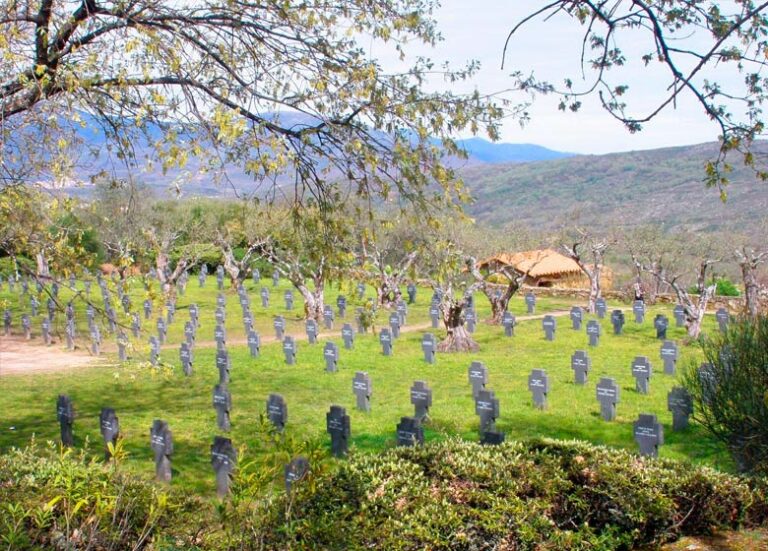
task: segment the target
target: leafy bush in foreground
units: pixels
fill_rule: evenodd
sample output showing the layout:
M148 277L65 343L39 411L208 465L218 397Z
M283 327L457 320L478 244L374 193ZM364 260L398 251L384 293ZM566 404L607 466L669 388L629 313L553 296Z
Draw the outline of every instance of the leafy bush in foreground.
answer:
M694 417L711 433L725 444L742 470L762 474L768 474L768 317L760 316L755 319L745 318L730 321L726 332L713 335L701 340L701 345L709 368L701 372L698 365L690 365L685 373L684 383L694 399Z
M629 453L582 443L540 440L489 447L456 439L419 448L398 448L379 455L358 455L319 469L288 496L281 490L265 489L262 480L245 464L233 486L234 494L224 502L210 501L121 473L119 469L72 453L43 452L35 447L0 456L0 538L9 548L110 549L472 549L579 549L602 550L627 549L669 541L681 535L705 533L716 528L763 525L768 518L766 482L737 477L672 461L646 460Z

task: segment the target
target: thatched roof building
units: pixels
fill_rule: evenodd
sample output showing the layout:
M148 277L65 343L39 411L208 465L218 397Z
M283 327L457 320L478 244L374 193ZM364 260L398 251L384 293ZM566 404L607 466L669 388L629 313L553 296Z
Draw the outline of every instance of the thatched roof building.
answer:
M495 272L506 266L510 267L519 273L525 273L526 277L523 283L530 286L539 287L550 287L589 288L588 279L574 260L556 251L549 249L510 253L500 253L479 262L478 265L481 271ZM601 275L601 287L610 288L612 281L612 271L604 265Z

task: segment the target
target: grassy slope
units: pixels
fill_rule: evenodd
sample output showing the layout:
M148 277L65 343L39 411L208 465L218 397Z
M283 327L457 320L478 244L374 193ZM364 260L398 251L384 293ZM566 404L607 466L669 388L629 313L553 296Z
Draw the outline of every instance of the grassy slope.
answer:
M344 405L351 417L353 445L368 452L394 445L394 429L401 416L413 414L408 392L413 380L426 380L435 394L426 439L438 439L450 433L476 440L478 423L466 378L469 361L482 360L489 369L490 386L502 403L499 427L511 440L539 436L581 439L635 450L631 425L641 411L658 414L667 432L662 455L727 468L731 465L723 449L695 425L680 434L671 432L671 414L666 411L666 395L677 379L662 374L652 323L655 308L642 326L629 322L622 337L611 336L608 320L603 321L605 335L599 348L589 351L594 366L587 387L574 386L568 360L573 350L586 347L586 333L573 331L567 318L559 318L556 342L545 342L539 320L522 321L511 340L503 337L501 328L479 324L476 335L482 350L474 355L439 355L437 365L429 366L421 360L420 331L403 334L396 344L394 357L384 357L372 335L358 336L354 351L341 350L340 372L325 374L321 346L299 342L298 365L286 366L278 343L264 345L261 358L251 359L244 345L229 347L232 360L233 429L231 435L235 443L259 447L257 431L268 393L283 393L289 408L288 432L302 438L325 440L325 413L332 403ZM140 359L147 357L147 344L137 344L134 361L122 366L111 365L68 373L0 378L0 449L24 443L33 435L46 440L59 437L54 408L57 393L70 393L77 413L76 438L79 446L87 438L93 442L94 453L99 453L98 412L104 405L117 409L132 468L151 476L152 463L147 434L154 418L168 420L175 439L175 482L209 493L214 483L209 464L209 445L217 431L211 401L212 388L217 381L214 348L196 348L194 377L186 379L180 371L177 348L190 301L200 304L203 317L197 340L213 339L214 279L201 291L192 280L169 333L172 345L162 358L173 369L166 372L149 369ZM616 423L601 421L593 387L602 375L618 378L623 392ZM548 411L533 409L526 379L532 368L547 368L552 388ZM350 382L356 370L368 370L374 384L371 414L356 411ZM632 357L641 354L650 356L655 370L649 396L636 394L629 367ZM282 310L282 284L268 311L261 308L257 289L252 289L252 309L262 335L272 335L271 315ZM410 326L426 323L430 292L422 288L407 320ZM239 305L235 293L227 292L229 338L242 334ZM566 302L540 299L539 312L564 309ZM680 365L697 359L696 349L683 347ZM294 313L288 333L303 336L303 326ZM143 290L137 281L131 289L136 306L143 302ZM480 294L476 297L481 320L488 315L486 300ZM18 316L18 300L4 289L0 298L9 302ZM511 308L518 315L524 312L522 297L516 297ZM680 340L684 331L672 328L669 337ZM336 290L327 293L335 304ZM707 320L707 329L713 330L713 320Z
M581 223L601 227L608 225L658 224L669 228L684 227L699 231L727 228L741 232L750 232L748 221L759 221L768 207L768 188L733 156L734 170L729 176L728 202L724 204L718 200L718 190L706 190L703 183L705 162L716 156L715 144L701 145L594 156L581 156L559 160L518 164L483 165L464 169L462 174L476 202L467 209L475 218L494 225L501 225L510 220L543 228L553 228L566 221L577 206ZM768 149L767 145L759 144L757 150Z

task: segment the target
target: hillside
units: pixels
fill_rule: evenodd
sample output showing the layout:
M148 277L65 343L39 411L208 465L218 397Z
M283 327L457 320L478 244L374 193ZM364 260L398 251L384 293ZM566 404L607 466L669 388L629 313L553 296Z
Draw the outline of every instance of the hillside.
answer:
M750 223L758 221L768 213L768 183L757 181L750 170L740 166L732 172L727 203L720 202L718 190L705 188L703 181L705 163L716 156L717 143L595 156L582 156L539 162L472 166L464 169L462 174L476 201L467 209L479 222L499 226L512 222L520 222L540 228L554 228L569 221L578 212L580 223L603 227L609 225L659 224L671 229L686 227L692 230L703 231L730 228L748 232ZM768 153L768 143L759 145L759 152ZM741 159L735 154L731 161L736 164Z

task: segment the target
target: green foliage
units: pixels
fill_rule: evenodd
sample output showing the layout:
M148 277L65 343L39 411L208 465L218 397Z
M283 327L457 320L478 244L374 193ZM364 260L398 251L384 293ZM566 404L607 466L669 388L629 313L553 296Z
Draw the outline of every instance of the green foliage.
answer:
M749 472L768 474L768 317L761 316L755 319L745 318L730 322L726 332L703 339L702 347L706 360L711 366L711 376L702 376L696 364L690 364L683 382L693 397L695 408L694 417L714 436L727 446L740 468Z
M0 456L0 539L10 548L21 550L43 548L133 548L218 550L223 549L563 549L618 550L658 544L685 535L705 533L712 529L762 525L768 518L766 484L674 461L643 459L629 453L577 442L542 440L491 447L454 439L420 448L396 448L379 455L353 454L345 461L325 460L317 445L270 432L262 418L257 430L273 460L268 468L251 463L251 450L241 449L229 499L206 501L172 487L163 487L121 471L120 466L86 459L86 454L35 445ZM282 471L283 463L300 453L310 458L311 472L289 495L271 483Z
M9 256L0 258L0 276L6 277L16 273L17 268L16 264L18 264L18 268L20 272L24 269L33 272L35 271L35 262L25 257L19 256L16 257L16 263L14 263L14 258Z
M181 258L189 258L198 259L198 265L207 264L210 270L216 268L222 261L222 257L221 250L213 244L201 243L192 243L192 244L180 246L173 249L168 257L174 266Z
M740 296L741 293L734 283L727 278L718 278L715 283L716 285L716 295L721 296Z
M489 447L456 439L420 448L399 448L378 456L355 456L311 486L302 486L290 510L294 513L286 529L284 518L274 517L274 524L263 527L269 548L415 549L628 549L665 542L684 534L700 534L714 527L732 527L765 520L764 488L756 489L743 479L673 461L643 460L629 453L580 443L545 440Z

